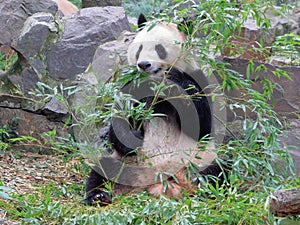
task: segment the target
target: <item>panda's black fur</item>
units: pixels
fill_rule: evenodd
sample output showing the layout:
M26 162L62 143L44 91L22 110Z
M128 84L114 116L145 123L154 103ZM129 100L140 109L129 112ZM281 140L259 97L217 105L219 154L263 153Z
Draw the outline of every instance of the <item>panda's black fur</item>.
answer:
M112 120L108 133L108 139L115 151L122 157L130 157L136 155L136 151L143 146L143 141L145 137L145 132L142 125L139 130L134 127L128 131L128 122L118 118ZM211 110L208 97L204 96L199 97L192 97L192 101L193 105L196 109L200 125L200 132L196 135L194 134L193 129L183 129L182 131L192 138L197 141L209 136L211 133L212 125ZM110 204L112 200L112 196L103 190L105 184L109 181L98 172L96 167L92 169L86 182L87 204L91 205L96 202L101 205L105 205ZM175 67L169 67L165 79L181 88L184 94L189 95L203 94L203 90L195 80L188 74L184 71L181 71ZM162 101L154 106L153 107L154 113L161 113L166 115L166 117L174 117L179 129L181 129L180 118L174 107L166 101ZM197 171L202 175L209 175L219 176L222 170L217 163L209 165L206 169ZM120 193L130 192L132 187L124 185L116 184L117 188L126 190ZM141 29L146 20L144 16L140 16L138 22L139 29L140 27ZM146 107L151 103L152 96L138 100L142 102L147 102ZM194 125L194 121L188 121L188 128L192 128ZM126 141L120 141L120 139L130 141L130 146L126 146ZM200 70L198 70L200 76L205 77ZM183 102L182 106L190 107ZM133 143L131 141L132 137L135 137ZM128 121L132 121L131 117ZM134 121L139 124L139 121Z

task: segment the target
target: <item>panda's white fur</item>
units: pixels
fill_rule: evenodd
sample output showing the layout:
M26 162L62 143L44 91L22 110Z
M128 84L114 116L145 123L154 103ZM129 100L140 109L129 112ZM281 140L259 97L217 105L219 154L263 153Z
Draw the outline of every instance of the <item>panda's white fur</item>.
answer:
M140 150L139 154L145 158L144 163L153 165L157 171L163 171L175 174L191 162L196 163L199 167L204 168L213 162L216 158L216 154L208 150L212 150L212 146L206 145L206 151L202 150L196 140L195 140L180 130L174 118L155 117L150 121L146 121L144 127L145 132L143 146Z

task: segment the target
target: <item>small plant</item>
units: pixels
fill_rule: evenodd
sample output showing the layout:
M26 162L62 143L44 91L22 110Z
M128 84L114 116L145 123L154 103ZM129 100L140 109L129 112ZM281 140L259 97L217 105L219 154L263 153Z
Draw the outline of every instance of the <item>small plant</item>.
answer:
M8 130L9 130L8 126L4 125L2 126L0 126L0 142L6 142L6 144L9 140L9 135L10 137Z
M11 139L18 136L17 128L18 126L18 122L20 118L18 117L14 117L16 118L12 118L9 122L8 120L8 125L4 125L0 126L0 150L6 150L9 146L10 143L12 143Z
M0 53L0 70L4 71L5 72L9 70L12 64L16 62L18 58L17 54L7 55L3 53Z

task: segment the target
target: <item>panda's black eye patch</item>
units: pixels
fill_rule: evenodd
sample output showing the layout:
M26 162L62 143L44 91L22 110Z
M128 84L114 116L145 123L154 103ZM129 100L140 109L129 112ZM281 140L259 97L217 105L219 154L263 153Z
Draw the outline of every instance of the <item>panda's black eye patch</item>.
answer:
M135 55L137 61L143 48L143 45L140 45L138 51L136 53L136 57Z
M158 44L156 45L155 46L155 50L157 53L160 59L164 59L168 56L167 55L166 49L162 46L164 45Z

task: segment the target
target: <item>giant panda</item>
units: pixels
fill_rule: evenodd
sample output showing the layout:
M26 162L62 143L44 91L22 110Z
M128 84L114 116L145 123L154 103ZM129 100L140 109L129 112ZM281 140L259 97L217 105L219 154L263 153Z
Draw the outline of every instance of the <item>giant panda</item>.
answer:
M209 99L205 94L203 88L207 85L204 74L197 67L193 59L189 60L188 55L183 50L182 46L187 36L173 23L160 22L154 25L148 25L145 17L141 14L138 20L139 31L128 49L127 56L130 65L135 65L140 72L146 73L150 76L137 87L129 84L125 85L121 92L129 93L140 101L146 103L144 107L152 107L155 114L164 116L154 116L151 120L135 121L131 119L113 118L108 131L108 138L114 152L109 156L100 158L99 163L92 169L86 182L86 198L88 206L97 203L102 205L111 204L113 195L118 195L146 190L150 194L155 196L164 195L176 199L181 197L182 190L193 191L197 186L196 174L219 176L223 169L214 162L216 155L213 151L203 150L199 147L199 140L208 140L212 130L212 114ZM152 82L163 83L170 88L166 91L170 98L165 94L157 96L150 91ZM104 192L104 185L117 177L113 184L112 193ZM192 164L195 170L192 174L186 169ZM179 94L189 98L173 98ZM204 147L209 149L209 144Z

